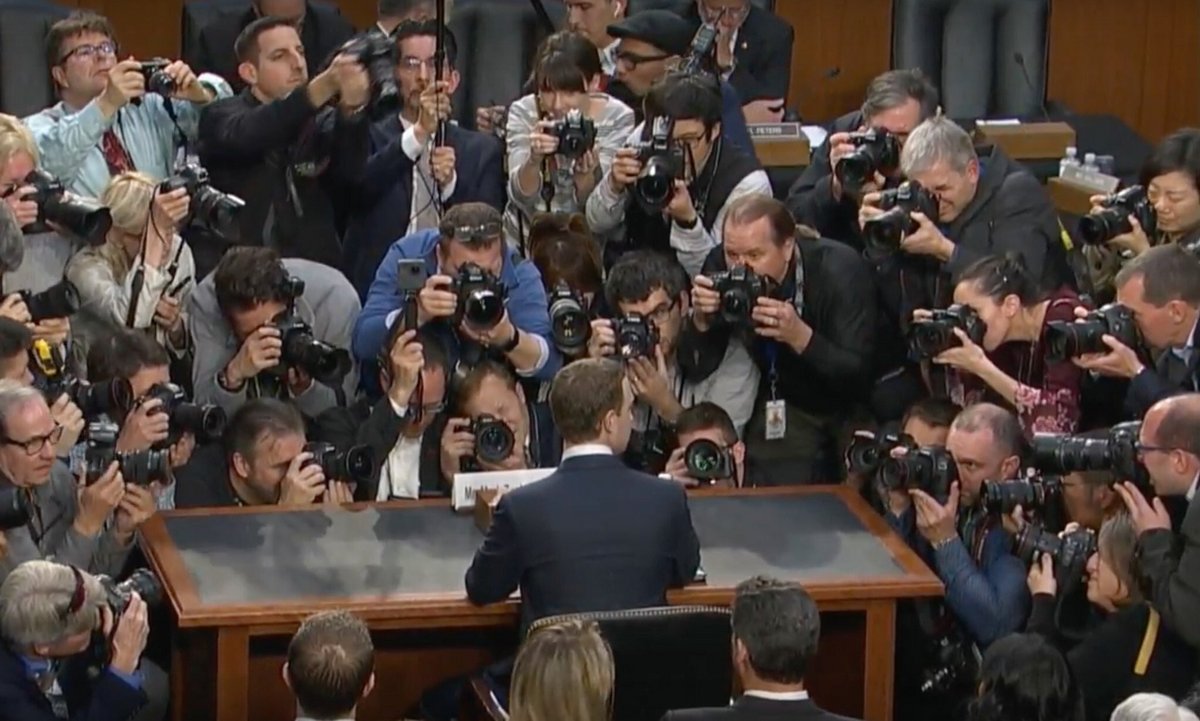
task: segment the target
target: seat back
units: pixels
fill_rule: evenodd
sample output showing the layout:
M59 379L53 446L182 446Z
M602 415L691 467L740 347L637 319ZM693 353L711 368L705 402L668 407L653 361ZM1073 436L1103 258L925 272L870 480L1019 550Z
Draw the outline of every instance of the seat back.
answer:
M695 0L629 0L628 8L630 13L648 9L662 9L673 10L681 12L688 9L688 6L695 4ZM770 12L774 12L777 0L751 0L753 5Z
M20 117L34 113L56 102L54 87L45 59L45 39L51 25L69 14L70 8L43 0L0 0L0 111Z
M892 68L921 68L939 88L945 113L951 117L972 118L1009 116L1030 117L1038 115L1045 100L1049 33L1048 17L1050 0L893 0Z
M244 13L251 5L250 0L189 0L184 3L181 19L182 59L191 67L195 68L199 66L200 39L203 29L225 16Z
M733 676L730 648L731 629L729 608L702 606L678 606L607 612L582 613L543 618L531 626L530 635L545 626L573 619L594 620L612 650L616 672L612 721L659 721L666 711L676 709L727 706L731 696Z

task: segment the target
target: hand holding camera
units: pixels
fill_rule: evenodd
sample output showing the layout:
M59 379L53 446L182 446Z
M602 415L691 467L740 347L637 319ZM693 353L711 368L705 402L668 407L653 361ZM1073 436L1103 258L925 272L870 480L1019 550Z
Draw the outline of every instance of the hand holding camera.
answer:
M917 510L917 527L922 536L932 545L936 546L954 538L957 534L956 522L960 495L959 484L956 480L950 485L948 501L943 505L923 490L915 488L910 491Z
M151 217L149 221L151 227L147 230L151 233L159 233L163 241L170 242L172 238L172 231L177 227L188 217L190 211L191 199L185 186L166 191L161 188L157 189L154 198L154 209L155 217ZM147 248L146 264L155 267L162 267L165 254L160 250L157 258L149 258L149 248ZM160 216L168 221L169 225L160 225Z
M339 54L332 62L330 68L335 74L339 97L339 104L344 110L355 111L363 108L370 102L372 90L370 77L368 71L355 57L345 54Z
M673 220L684 225L694 227L699 218L687 184L684 180L676 178L673 184L673 192L666 206L667 213Z
M116 443L116 451L124 453L147 450L166 440L169 435L169 414L162 412L163 400L156 398L151 398L138 404L126 417Z
M137 592L130 594L129 601L121 615L114 619L110 607L106 606L102 609L105 619L106 630L110 629L111 658L110 665L115 671L127 675L133 675L137 670L148 639L149 629L147 604Z
M660 343L656 344L652 356L639 356L628 359L626 366L626 375L637 398L651 406L658 415L669 421L673 420L683 410L668 383L665 361Z
M418 325L422 326L431 321L441 318L449 318L456 314L458 303L458 295L450 289L454 281L450 276L439 273L429 277L418 295Z
M1104 333L1099 338L1105 349L1090 353L1084 353L1072 359L1074 363L1081 368L1107 376L1132 379L1140 373L1145 367L1135 351L1121 340L1130 340L1127 334L1120 339L1109 333ZM1094 321L1094 313L1084 308L1076 308L1075 313L1077 320L1076 325L1082 326L1090 321ZM1089 346L1095 347L1094 343Z
M64 316L57 318L47 318L32 324L31 329L35 340L44 340L54 346L60 346L66 342L70 334L70 320Z
M126 488L117 460L113 460L107 466L102 474L95 480L90 482L85 478L81 483L79 494L79 507L75 521L75 528L86 537L92 537L100 533L110 515L119 505Z
M281 333L275 326L266 325L254 330L243 342L237 353L225 368L225 381L232 386L238 386L265 370L278 366L282 357L283 345Z
M755 325L755 333L761 337L771 339L787 345L797 354L804 352L812 338L813 330L805 321L801 319L791 301L783 301L766 297L759 297L751 314L751 318Z
M686 487L691 488L699 486L699 481L689 475L688 467L685 461L685 449L682 447L677 447L671 452L664 469L664 473L674 481Z
M430 82L420 93L420 111L416 131L418 141L423 145L435 136L439 122L449 120L452 114L452 107L448 81Z
M1148 236L1157 232L1157 214L1143 186L1135 185L1112 195L1095 195L1089 199L1092 206L1090 213L1079 220L1078 231L1081 238L1088 245L1108 245L1140 255L1152 246Z
M904 237L900 244L900 250L913 255L924 255L932 257L944 262L948 262L954 250L954 243L944 236L931 219L924 213L918 211L910 213L910 217L917 225L916 231Z
M614 192L621 193L636 183L641 174L643 167L640 149L632 147L624 147L617 150L610 171L610 183Z
M20 292L6 296L0 304L0 315L23 324L29 323L33 320Z
M416 330L407 330L397 338L389 353L390 379L388 394L391 401L402 409L408 407L413 393L417 387L424 364L423 344L415 341Z
M853 134L849 132L840 132L830 135L828 140L830 167L837 167L840 161L847 156L853 154L857 146L851 140ZM870 180L864 181L859 192L864 195L875 193L884 187L886 179L876 171ZM830 178L832 195L835 200L839 201L843 198L844 188L837 174L833 174ZM864 196L864 205L866 201Z
M22 228L35 224L38 220L39 210L36 200L37 187L27 184L23 184L13 188L4 198L10 209L18 226Z
M181 302L177 296L164 294L159 299L156 305L153 318L153 323L169 334L179 333L183 327L183 317L181 311Z
M134 99L142 96L146 93L145 77L141 70L141 63L131 57L116 63L108 72L108 81L105 90L98 100L99 106L103 114L107 117L112 117L116 112Z
M127 484L115 512L114 524L117 535L121 538L129 537L147 520L157 512L157 504L154 494L148 486L142 486L134 484Z
M601 358L613 356L617 351L615 330L612 320L603 318L590 321L591 331L587 344L588 356L592 358Z
M482 133L495 133L499 130L503 130L506 107L499 105L478 107L475 114L476 126L476 130Z
M50 409L51 416L58 425L63 428L63 433L56 447L56 456L61 457L67 457L74 446L78 441L85 426L84 412L72 401L70 394L64 393L52 402Z
M451 482L455 474L461 471L463 459L474 456L476 440L472 430L472 424L470 418L451 418L447 423L442 435L440 447L440 463L443 477L447 483Z
M1053 596L1057 594L1057 584L1054 567L1054 559L1051 554L1043 552L1039 554L1030 566L1027 578L1027 584L1031 595L1046 594Z
M545 158L555 155L559 148L559 139L555 131L556 123L552 120L539 120L530 134L530 161L536 163L541 163Z
M692 319L696 329L704 333L711 327L714 317L721 312L722 302L722 295L718 290L712 278L704 275L698 275L694 277L691 291Z
M313 503L325 492L327 480L321 465L307 462L313 459L313 454L306 451L297 455L289 465L281 484L278 505L308 505Z
M1147 500L1139 488L1134 483L1127 481L1113 486L1122 499L1130 514L1130 517L1139 536L1149 531L1162 529L1170 531L1172 527L1170 517L1160 497L1155 497L1152 502Z

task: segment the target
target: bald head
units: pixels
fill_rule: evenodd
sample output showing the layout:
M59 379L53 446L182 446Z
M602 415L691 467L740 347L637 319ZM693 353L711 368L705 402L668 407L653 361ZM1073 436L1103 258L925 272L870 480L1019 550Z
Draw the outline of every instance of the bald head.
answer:
M989 403L979 403L967 407L956 416L950 429L970 433L977 433L985 430L990 432L996 447L1007 455L1020 455L1022 450L1023 437L1019 421L1013 413L999 406Z
M1190 393L1170 397L1157 403L1147 412L1143 421L1147 438L1153 439L1153 445L1178 449L1200 457L1200 393Z

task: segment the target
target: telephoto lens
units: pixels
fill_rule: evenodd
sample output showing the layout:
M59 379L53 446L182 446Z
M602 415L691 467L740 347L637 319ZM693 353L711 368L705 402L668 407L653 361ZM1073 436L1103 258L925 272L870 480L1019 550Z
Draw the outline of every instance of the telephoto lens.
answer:
M106 601L112 612L114 618L119 618L128 607L133 593L137 593L148 607L154 607L161 603L164 595L164 590L160 580L150 569L143 568L135 570L124 582L117 583L107 576L97 576L105 593Z
M615 329L617 352L621 359L626 360L642 357L653 358L659 338L656 329L651 321L646 317L636 313L631 313L622 316L616 320Z
M958 479L956 463L944 448L935 446L911 450L900 456L886 458L879 467L878 477L883 486L890 491L918 489L942 502L949 498L950 486Z
M1111 350L1103 340L1104 335L1110 335L1127 347L1137 351L1141 345L1140 332L1129 309L1121 304L1109 304L1092 311L1077 322L1055 321L1047 323L1046 337L1047 343L1047 358L1054 361L1061 361L1091 353L1106 353Z
M167 414L170 420L170 433L164 447L172 446L185 433L191 433L199 443L215 442L221 438L226 425L226 415L223 409L218 406L210 404L194 404L187 399L186 392L178 385L171 383L160 383L151 387L146 395L147 400L158 399L162 402L161 411Z
M1001 481L984 481L982 492L983 505L987 513L994 516L1011 514L1019 506L1025 511L1040 511L1061 500L1062 479L1058 476L1042 476L1030 478Z
M275 325L280 333L283 345L281 360L283 366L299 368L316 380L327 385L338 385L352 369L352 362L349 352L316 339L310 326L292 314L288 314L284 317L276 320Z
M706 482L733 479L735 472L733 458L728 449L722 447L711 440L702 438L689 443L684 452L684 460L689 476L699 481Z
M586 346L591 334L591 324L581 298L567 285L565 281L560 281L550 296L548 311L550 319L552 337L557 348L566 355L573 356L579 354Z
M465 323L475 329L480 331L493 329L502 319L505 312L505 289L491 273L474 263L467 263L460 267L459 272L452 285L452 290L457 296L457 308L454 325Z
M515 444L514 434L507 424L501 420L489 415L482 415L472 420L471 431L475 438L475 453L478 460L494 464L499 463L507 459L512 455Z
M929 317L915 322L911 326L909 332L910 355L915 360L925 360L935 357L944 351L961 345L955 329L962 330L975 344L981 344L986 331L986 325L970 305L955 304L946 309L931 311Z
M64 279L57 284L39 293L32 293L26 290L19 291L34 324L44 320L70 317L79 310L81 304L80 297L76 288L70 281Z
M1036 561L1039 553L1049 554L1054 561L1055 576L1060 586L1067 586L1082 579L1088 560L1097 550L1096 534L1089 529L1076 529L1059 535L1045 529L1040 523L1030 523L1023 527L1014 540L1014 554L1029 566Z
M327 480L333 480L351 483L365 483L370 481L376 473L376 464L374 452L368 445L355 445L343 451L328 443L312 442L305 445L305 451L311 454L313 458L307 463L319 465Z

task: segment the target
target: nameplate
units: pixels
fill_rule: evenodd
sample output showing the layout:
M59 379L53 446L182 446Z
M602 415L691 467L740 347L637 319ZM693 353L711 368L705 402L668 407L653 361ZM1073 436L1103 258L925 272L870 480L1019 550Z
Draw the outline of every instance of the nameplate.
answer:
M977 143L996 145L1002 148L1009 157L1019 160L1056 160L1063 157L1067 147L1076 145L1076 137L1074 129L1068 124L1063 122L1003 123L989 123L985 122L976 122L975 133Z
M1086 170L1081 166L1069 166L1062 168L1061 179L1071 184L1092 190L1099 194L1109 194L1115 192L1120 182L1119 178L1091 170Z
M536 469L455 474L452 486L452 506L455 511L462 512L474 511L477 492L486 489L500 493L507 492L540 480L553 473L556 469Z
M754 141L775 139L786 140L800 139L803 135L800 122L783 122L780 123L751 124L747 126L751 137Z

